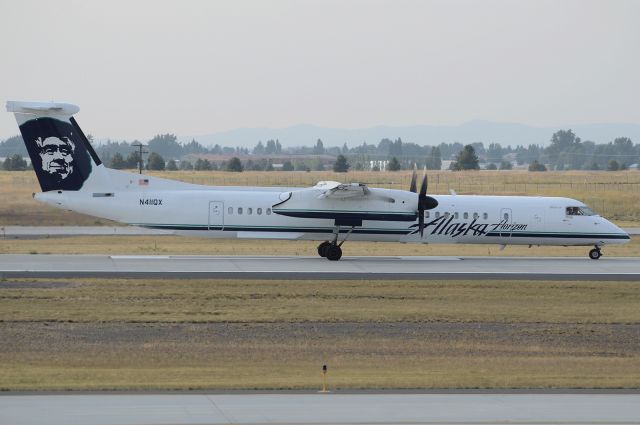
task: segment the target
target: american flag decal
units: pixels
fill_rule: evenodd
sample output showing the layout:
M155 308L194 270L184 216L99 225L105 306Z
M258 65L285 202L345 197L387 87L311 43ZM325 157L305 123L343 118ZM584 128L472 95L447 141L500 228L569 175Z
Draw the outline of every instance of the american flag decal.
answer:
M147 179L139 179L138 182L139 185L147 185L149 184L149 180Z

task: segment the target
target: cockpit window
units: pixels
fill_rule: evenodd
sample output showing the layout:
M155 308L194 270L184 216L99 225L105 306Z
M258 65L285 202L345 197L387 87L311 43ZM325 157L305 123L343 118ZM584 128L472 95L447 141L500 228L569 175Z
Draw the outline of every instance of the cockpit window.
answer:
M574 206L572 207L567 207L566 210L566 215L569 216L591 216L596 215L591 209L585 206Z

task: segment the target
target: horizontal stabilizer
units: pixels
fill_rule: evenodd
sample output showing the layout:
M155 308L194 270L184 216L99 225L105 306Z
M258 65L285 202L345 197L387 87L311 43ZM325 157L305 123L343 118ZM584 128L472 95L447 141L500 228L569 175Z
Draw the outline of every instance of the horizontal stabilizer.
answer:
M67 103L47 102L37 102L15 101L8 101L6 104L6 108L8 112L30 114L41 116L71 116L79 112L80 108L76 105Z

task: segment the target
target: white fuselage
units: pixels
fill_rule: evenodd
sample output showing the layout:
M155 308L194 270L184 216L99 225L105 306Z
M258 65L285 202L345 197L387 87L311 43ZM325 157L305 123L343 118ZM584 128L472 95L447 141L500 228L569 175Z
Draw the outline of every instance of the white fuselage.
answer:
M335 220L326 218L294 217L279 214L279 205L301 188L213 187L196 185L104 169L109 177L102 190L97 184L89 191L54 191L36 194L36 199L58 207L137 226L170 230L178 234L219 238L233 238L330 240L335 229ZM352 229L348 240L429 243L510 244L535 245L603 245L629 242L629 235L607 220L597 215L567 215L567 207L584 206L581 202L568 198L553 197L432 195L439 202L436 208L425 212L425 226L423 238L418 232L418 221L371 220L363 219L361 225ZM415 211L414 199L416 194L406 191L382 189L375 189L375 193L394 200L394 203L335 199L328 204L330 210L366 213L392 213L396 211ZM340 233L347 233L351 226L341 226Z

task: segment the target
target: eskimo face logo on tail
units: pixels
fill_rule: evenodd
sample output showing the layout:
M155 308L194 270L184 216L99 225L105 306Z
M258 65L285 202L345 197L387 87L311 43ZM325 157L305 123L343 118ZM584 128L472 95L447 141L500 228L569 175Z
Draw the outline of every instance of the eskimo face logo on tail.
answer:
M80 190L91 171L91 162L88 154L72 125L68 122L46 117L34 119L24 123L20 128L35 171L37 175L43 191L56 190Z
M45 139L39 138L35 141L39 149L39 153L41 160L41 170L49 174L53 177L62 180L66 179L69 175L73 173L73 154L75 150L75 145L72 140L65 137L60 138L51 136Z

